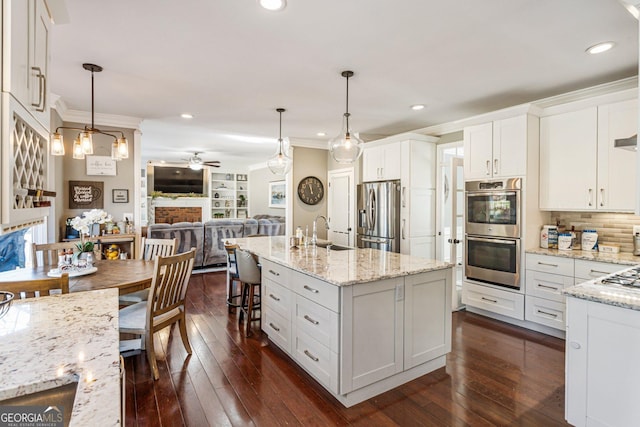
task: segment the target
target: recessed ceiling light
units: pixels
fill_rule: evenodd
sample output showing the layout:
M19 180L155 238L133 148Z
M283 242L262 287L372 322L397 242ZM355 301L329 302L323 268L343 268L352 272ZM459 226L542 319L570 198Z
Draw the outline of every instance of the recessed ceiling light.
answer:
M260 6L267 10L272 11L278 11L283 10L286 6L286 0L258 0Z
M192 119L193 117L193 115L189 113L185 113L181 114L181 117L185 119Z
M326 134L325 132L318 132L317 135L318 136L322 137L327 135Z
M596 54L605 52L609 50L614 47L615 43L613 42L603 42L592 46L587 49L586 52L590 54Z
M426 107L422 104L415 104L417 105L412 105L411 108L413 110L421 110L425 108Z

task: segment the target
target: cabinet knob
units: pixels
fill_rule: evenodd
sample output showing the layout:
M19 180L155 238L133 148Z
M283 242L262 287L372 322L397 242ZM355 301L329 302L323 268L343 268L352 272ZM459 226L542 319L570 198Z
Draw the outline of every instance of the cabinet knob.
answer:
M580 349L581 347L581 345L579 343L575 342L571 341L573 342L570 342L570 346L575 349Z

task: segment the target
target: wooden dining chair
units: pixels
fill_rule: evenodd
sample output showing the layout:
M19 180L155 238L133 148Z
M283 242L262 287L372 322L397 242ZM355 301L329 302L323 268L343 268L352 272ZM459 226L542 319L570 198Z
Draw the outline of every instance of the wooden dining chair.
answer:
M154 333L177 322L178 324L183 344L188 354L192 353L186 330L186 315L185 298L195 259L195 249L192 248L189 252L166 257L160 256L156 257L154 273L148 299L142 302L122 308L119 312L119 329L121 333L141 335L140 348L145 350L155 380L159 379L159 373L154 348Z
M21 299L44 296L59 294L65 294L69 293L69 278L68 273L63 273L61 277L38 279L23 281L9 281L0 283L0 290L12 292L16 300Z
M32 258L34 266L58 266L58 255L60 251L69 249L74 250L76 247L77 242L65 242L41 244L32 244ZM40 253L42 262L40 262L38 256Z
M177 239L151 239L142 237L139 260L152 261L158 256L169 256L174 255L177 247ZM119 296L119 305L132 305L147 300L149 292L149 288Z

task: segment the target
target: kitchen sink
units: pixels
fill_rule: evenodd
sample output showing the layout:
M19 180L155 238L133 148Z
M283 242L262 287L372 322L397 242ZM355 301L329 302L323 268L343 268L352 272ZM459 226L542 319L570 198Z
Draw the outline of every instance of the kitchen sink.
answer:
M47 412L50 407L55 407L63 412L63 420L64 426L68 426L70 421L76 394L79 379L78 375L73 374L62 378L63 384L59 386L60 380L39 384L40 390L25 395L9 398L4 400L0 400L0 406L42 406L47 407Z
M337 251L352 250L356 248L337 245L336 245L329 243L324 243L320 244L317 244L318 247L325 247L331 250Z

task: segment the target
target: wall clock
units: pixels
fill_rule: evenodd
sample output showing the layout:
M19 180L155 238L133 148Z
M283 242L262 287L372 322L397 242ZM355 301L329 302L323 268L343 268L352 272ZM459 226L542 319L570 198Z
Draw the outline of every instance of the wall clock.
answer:
M314 205L318 203L323 199L324 195L324 188L322 183L319 178L312 176L308 176L301 180L298 186L298 195L301 200L306 204L310 205Z

